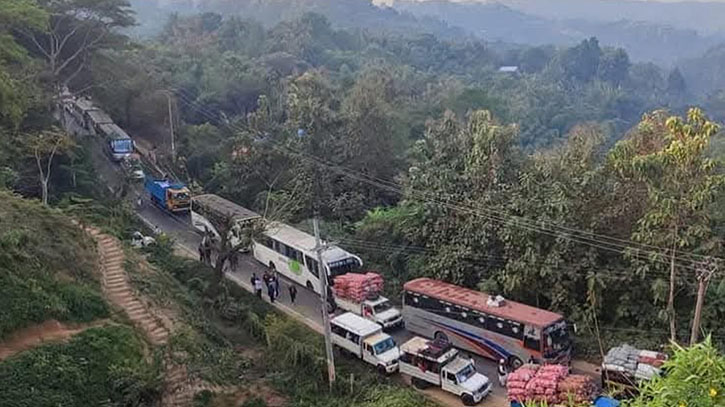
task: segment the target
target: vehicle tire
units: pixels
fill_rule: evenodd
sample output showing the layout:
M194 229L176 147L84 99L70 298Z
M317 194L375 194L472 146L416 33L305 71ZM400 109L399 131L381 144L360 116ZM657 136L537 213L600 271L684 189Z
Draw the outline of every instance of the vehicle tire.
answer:
M268 268L272 270L276 270L276 266L275 265L271 260L268 265Z
M376 369L379 374L383 376L387 376L388 374L388 373L383 365L378 365Z
M311 282L309 281L307 281L306 284L306 288L312 291L314 291L314 288Z
M440 331L436 331L434 335L434 339L436 340L449 342L449 338L448 337L444 332Z
M476 405L476 404L472 395L470 394L462 394L461 397L462 403L466 406L472 406Z
M423 390L428 388L429 387L429 383L423 380L416 377L412 377L411 379L411 383L415 388Z
M524 362L518 357L513 355L509 357L508 362L509 366L510 366L515 370L522 366Z

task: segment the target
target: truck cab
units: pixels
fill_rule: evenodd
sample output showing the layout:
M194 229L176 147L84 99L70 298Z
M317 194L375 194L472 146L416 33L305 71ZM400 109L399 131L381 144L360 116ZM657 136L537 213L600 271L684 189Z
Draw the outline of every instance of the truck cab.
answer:
M403 325L402 315L399 309L395 308L387 298L379 295L376 299L366 300L358 304L346 307L347 300L342 299L343 305L339 306L347 311L354 312L380 325L385 329L392 329Z
M401 353L399 365L400 372L411 377L411 383L418 388L426 388L432 386L436 386L459 397L464 405L475 405L488 395L491 390L491 385L489 380L485 375L478 373L472 359L462 357L457 350L448 341L429 341L420 337L415 337L401 346Z
M398 361L400 354L398 347L392 337L382 331L381 326L352 313L348 312L330 320L332 343L343 353L351 354L374 366L382 374L389 374L398 370Z

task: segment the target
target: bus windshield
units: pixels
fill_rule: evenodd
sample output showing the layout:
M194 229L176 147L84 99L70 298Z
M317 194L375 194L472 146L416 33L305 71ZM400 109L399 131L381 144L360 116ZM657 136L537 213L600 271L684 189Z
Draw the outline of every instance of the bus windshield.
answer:
M362 265L360 263L357 259L353 257L349 257L342 260L337 261L329 263L328 264L330 276L334 277L343 274L359 272Z
M569 348L571 341L565 322L564 321L552 325L545 330L545 337L546 335L545 344L547 350L552 350L557 352L565 350Z
M394 341L392 338L388 338L384 340L379 342L374 345L373 344L374 352L377 356L378 355L388 351L396 346Z
M133 151L133 143L131 139L116 139L111 142L113 151L119 153L129 153Z

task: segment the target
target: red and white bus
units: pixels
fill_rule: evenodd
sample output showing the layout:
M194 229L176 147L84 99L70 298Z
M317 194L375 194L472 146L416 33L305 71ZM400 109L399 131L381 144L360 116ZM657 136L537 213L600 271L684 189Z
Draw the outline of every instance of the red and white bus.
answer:
M566 364L570 362L572 343L566 323L562 315L538 308L492 296L476 291L428 278L421 278L407 282L404 286L403 315L406 328L415 333L431 338L448 340L457 347L496 360L504 359L516 368L533 357L537 362Z

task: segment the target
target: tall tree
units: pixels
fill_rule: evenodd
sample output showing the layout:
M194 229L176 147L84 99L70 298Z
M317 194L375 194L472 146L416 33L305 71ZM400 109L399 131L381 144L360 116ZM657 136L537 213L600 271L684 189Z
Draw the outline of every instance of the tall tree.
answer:
M115 29L132 26L134 22L133 13L127 0L39 0L39 4L50 14L46 30L37 30L30 27L23 31L38 53L46 60L49 73L56 87L66 86L88 66L92 52L117 44L120 36Z
M73 142L71 138L64 132L58 129L50 129L41 131L27 136L24 141L27 143L29 151L35 162L38 173L38 178L41 188L41 199L43 204L47 206L49 199L49 183L52 173L54 160L56 156L65 152L72 146Z
M15 30L28 29L41 30L45 27L48 16L33 0L5 0L0 7L0 124L4 122L12 127L18 126L28 106L31 93L27 87L27 81L22 79L20 73L26 74L30 67L30 61L25 48L18 44L12 34Z
M635 249L630 252L642 272L662 270L666 264L669 272L669 287L667 297L666 318L669 322L671 340L677 340L676 310L675 304L678 281L685 277L676 273L691 273L686 263L676 260L680 251L697 251L703 254L714 254L713 235L709 223L709 207L725 184L725 176L719 173L713 160L704 155L712 137L719 129L717 124L708 120L701 110L694 108L689 110L686 118L674 116L668 117L663 111L645 115L632 137L617 144L610 157L622 178L642 181L647 188L648 200L646 209L633 234L633 240L663 249L649 252L649 261L643 262Z

